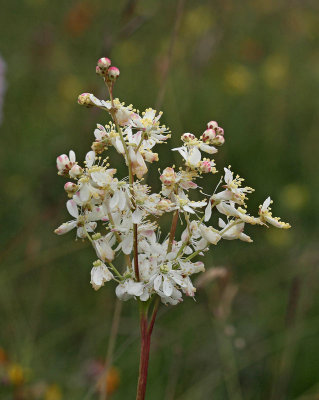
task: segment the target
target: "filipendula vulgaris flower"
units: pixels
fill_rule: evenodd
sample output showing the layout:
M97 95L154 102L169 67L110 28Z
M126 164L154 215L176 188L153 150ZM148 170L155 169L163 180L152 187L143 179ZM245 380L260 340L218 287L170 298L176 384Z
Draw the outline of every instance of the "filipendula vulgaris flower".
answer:
M95 127L92 148L86 155L83 167L77 163L74 150L57 158L58 174L71 179L64 185L68 195L67 208L74 220L62 224L55 232L62 235L76 227L77 237L90 240L101 263L93 267L95 279L90 279L95 289L111 279L119 283L117 293L121 299L140 298L143 302L158 295L166 304L171 295L176 300L176 291L193 297L195 293L190 280L192 275L204 269L203 264L199 270L193 258L202 256L209 246L221 243L222 239L231 240L237 239L248 242L253 241L244 231L245 224L260 225L267 224L286 229L289 225L272 216L269 206L271 202L269 196L260 208L258 217L252 216L246 212L248 196L254 189L242 185L243 179L233 173L229 167L224 169L223 184L219 184L211 196L205 196L200 200L192 200L191 192L199 187L196 181L204 174L213 175L217 173L214 160L203 156L216 154L225 141L224 131L216 121L209 121L201 137L197 137L192 133L185 133L181 135L182 145L171 150L178 151L184 164L176 170L176 166L168 166L160 174L162 189L160 193L152 193L152 188L142 181L148 170L147 163L158 161L158 154L152 151L155 146L166 142L170 137L170 130L159 122L163 113L150 108L141 113L131 105L127 106L119 100L113 98L113 87L119 75L119 69L111 66L111 61L105 57L98 61L96 72L104 79L111 98L102 101L89 93L80 94L78 102L82 105L99 108L110 116L111 120ZM187 227L179 241L174 234L163 237L159 224L159 217L168 212L177 221L184 219ZM112 147L123 156L129 172L127 179L119 180L116 176L116 169L111 167L107 156L102 155ZM125 256L124 268L113 266L112 262L121 251ZM209 222L214 211L220 214L218 226L214 227ZM189 265L188 271L193 271L185 273L185 265ZM135 290L134 282L139 284Z
M96 291L107 282L116 281L116 297L125 301L132 298L143 304L141 318L142 339L151 334L159 302L173 305L180 304L184 296L195 297L196 289L192 282L192 276L205 270L204 263L198 259L206 253L211 245L216 246L226 240L239 240L249 243L253 240L244 231L245 225L271 225L285 230L291 226L272 216L269 196L260 207L258 217L251 215L247 212L247 199L254 189L243 185L243 179L233 173L230 167L224 169L224 176L215 186L210 183L210 195L204 194L204 189L199 186L198 181L204 174L212 178L217 172L215 160L211 158L225 142L224 130L213 120L208 123L200 137L188 132L181 135L182 146L172 149L181 155L181 166L168 165L158 176L162 185L160 193L154 193L144 180L149 163L157 162L159 158L154 148L170 139L170 130L159 122L163 113L150 108L141 113L133 107L113 97L114 86L120 74L119 68L111 66L111 60L103 56L97 63L96 72L104 81L110 98L102 101L90 93L83 93L78 98L78 103L86 107L99 109L110 119L93 127L93 142L82 166L77 162L74 151L60 155L57 159L58 174L68 179L64 186L69 199L66 204L68 211L74 219L64 223L54 231L58 234L64 234L76 228L76 237L90 240L98 260L94 261L91 273L91 284ZM116 169L109 160L111 147L122 156L129 175L123 179L118 179ZM160 226L161 218L165 213L172 217L171 230L167 232ZM148 331L144 325L151 304L154 308ZM179 222L186 227L179 238L176 232ZM212 226L212 213L218 214L218 226ZM115 259L118 265L112 264ZM197 195L195 202L194 191Z

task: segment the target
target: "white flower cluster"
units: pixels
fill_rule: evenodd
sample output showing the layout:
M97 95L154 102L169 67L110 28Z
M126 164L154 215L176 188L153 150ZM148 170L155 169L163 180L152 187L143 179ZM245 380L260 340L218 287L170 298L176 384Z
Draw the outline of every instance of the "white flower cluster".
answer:
M117 282L116 294L122 301L133 297L145 302L157 294L163 303L174 305L182 301L182 294L194 297L196 290L191 281L191 275L204 271L204 263L194 259L203 255L211 244L215 245L223 239L228 240L239 239L246 242L253 242L244 231L245 224L272 225L278 228L288 228L291 226L272 216L270 209L271 200L269 196L260 208L258 217L251 216L246 211L247 196L254 189L242 186L243 179L233 174L229 167L225 168L223 190L218 192L219 184L211 196L206 196L200 201L192 201L190 189L198 189L196 181L202 174L213 174L217 173L214 160L203 157L203 153L214 154L224 142L224 132L215 121L210 121L200 139L189 133L184 133L181 138L184 145L172 150L180 152L185 166L177 171L172 167L165 168L160 175L162 189L160 193L152 193L150 187L143 183L143 176L148 172L147 163L158 161L158 154L152 151L155 145L166 142L170 135L168 128L160 123L161 114L150 108L141 114L131 106L126 106L113 96L114 83L119 75L118 68L112 67L109 59L103 58L98 61L97 73L103 77L109 92L110 100L100 100L88 92L80 95L78 101L81 105L94 106L106 111L111 117L112 121L105 125L97 124L91 151L87 153L83 166L78 165L74 151L60 155L57 159L58 174L73 179L64 186L69 198L66 204L68 212L74 219L63 224L54 231L60 235L75 229L77 237L90 240L98 258L93 264L91 275L91 283L95 291L112 279ZM108 158L101 155L112 146L122 155L128 168L128 178L120 179L116 177L116 170L109 165ZM158 220L164 213L170 213L172 217L171 231L163 238ZM116 267L112 262L121 251L125 258L121 267ZM176 228L181 220L186 227L178 240L175 236ZM211 218L213 211L221 214L217 227L212 227Z

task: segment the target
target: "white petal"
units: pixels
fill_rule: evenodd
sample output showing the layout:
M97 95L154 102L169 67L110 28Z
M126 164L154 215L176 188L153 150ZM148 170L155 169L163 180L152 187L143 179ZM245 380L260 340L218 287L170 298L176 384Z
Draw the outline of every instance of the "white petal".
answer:
M116 288L116 296L121 300L126 301L132 297L132 296L127 293L125 288L123 284L119 284Z
M124 192L123 191L119 191L119 199L118 206L121 211L123 211L126 207L126 196Z
M110 207L112 210L117 206L119 199L119 195L118 191L116 191L110 201Z
M265 211L269 206L271 202L271 198L269 196L264 202L262 206L262 210Z
M79 191L79 196L81 201L83 202L87 202L90 198L90 191L88 185L86 183L82 185Z
M194 214L195 213L193 209L192 209L187 205L186 204L183 208L184 210L192 214Z
M225 173L224 178L224 179L226 183L231 183L229 182L233 181L233 174L228 168L224 168Z
M155 291L158 291L162 284L162 275L159 275L155 278L154 283L154 287Z
M117 137L115 141L114 146L116 149L120 154L124 154L125 152L123 145L120 139L120 138Z
M127 282L127 290L128 294L130 294L134 296L139 296L143 294L144 289L143 285L144 286L142 282L134 282L133 280L129 279Z
M174 287L172 283L168 277L166 276L164 279L163 287L163 291L164 293L167 297L171 296Z
M68 212L71 213L69 214L75 218L78 218L79 214L76 202L73 200L68 200L66 204Z
M218 151L214 146L210 146L206 144L202 143L200 146L200 150L201 150L209 154L214 154L218 152Z
M209 199L207 206L205 210L205 216L204 220L207 222L211 217L212 211L212 207L211 202Z
M59 235L65 234L66 233L73 229L77 225L77 221L72 221L64 223L57 228L54 232Z
M74 151L72 150L70 150L69 155L69 159L73 164L76 160L76 156Z
M219 217L218 224L220 228L224 228L226 225L226 223L220 218Z
M129 236L128 234L122 242L122 250L124 254L128 255L132 252L133 244L133 239L131 233Z
M87 153L85 159L86 161L86 165L89 169L94 164L95 158L95 152L93 151L91 151Z
M133 212L132 217L132 222L135 224L139 224L141 222L143 215L142 210L138 208L135 208L137 209Z
M189 156L187 161L192 165L196 165L200 162L201 158L201 153L198 148L194 147L191 151L190 156Z

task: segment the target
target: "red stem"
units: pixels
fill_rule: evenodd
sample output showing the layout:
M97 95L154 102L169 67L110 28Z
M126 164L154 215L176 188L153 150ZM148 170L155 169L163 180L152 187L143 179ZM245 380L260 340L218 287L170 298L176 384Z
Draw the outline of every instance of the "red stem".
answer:
M159 299L157 299L155 304L151 318L150 324L148 326L147 310L145 309L142 310L140 316L140 323L141 343L140 362L138 383L136 400L143 400L145 399L148 370L150 350L151 338L152 333L159 305Z

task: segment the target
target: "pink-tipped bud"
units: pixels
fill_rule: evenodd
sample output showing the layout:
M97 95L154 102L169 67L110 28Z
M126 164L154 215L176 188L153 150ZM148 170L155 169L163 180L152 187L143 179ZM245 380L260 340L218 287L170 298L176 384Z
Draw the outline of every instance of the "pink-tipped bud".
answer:
M120 74L120 70L116 67L112 66L114 67L110 67L107 72L108 78L109 80L114 81L117 79Z
M87 107L93 106L94 105L91 100L90 97L90 93L82 93L82 94L78 96L78 104L83 105Z
M181 140L184 142L189 142L195 139L195 135L194 135L191 133L185 133L181 136Z
M63 154L58 157L57 158L56 162L57 168L61 174L62 173L63 173L72 167L72 164L69 158L66 154Z
M71 182L67 182L64 186L64 189L66 192L71 194L76 192L78 188L78 187L75 183Z
M201 161L200 166L200 168L201 172L206 173L210 173L212 170L212 164L210 160L203 160L205 161Z
M224 129L220 127L218 127L216 131L217 132L217 136L218 135L224 136Z
M160 179L164 185L169 186L175 183L176 181L176 174L173 168L169 167L168 167L166 168L165 168L162 174L161 176L160 174Z
M202 136L203 143L204 142L210 142L215 139L216 135L215 130L214 130L210 128L210 129L205 130Z
M82 176L83 170L78 164L74 164L71 169L70 168L69 174L71 178L78 178L81 174Z
M102 71L106 71L111 65L111 60L109 58L105 57L98 59L97 65L100 69Z
M218 127L218 123L215 121L211 121L207 123L207 128L210 129L217 129Z
M220 135L217 135L214 141L214 144L217 145L223 145L225 143L225 139L224 136Z

